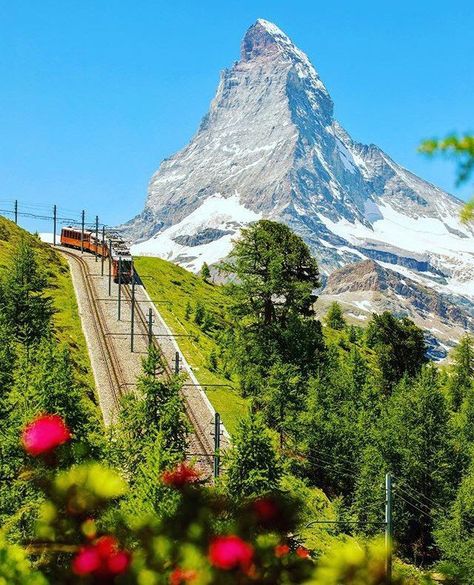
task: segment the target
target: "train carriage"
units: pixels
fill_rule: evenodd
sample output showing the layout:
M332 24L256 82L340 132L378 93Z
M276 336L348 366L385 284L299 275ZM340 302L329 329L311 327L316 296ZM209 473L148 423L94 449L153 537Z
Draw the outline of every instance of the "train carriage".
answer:
M128 247L122 239L117 237L110 240L110 251L109 246L106 242L102 242L102 238L96 238L95 233L90 231L85 230L83 233L81 229L70 227L63 227L61 231L60 241L61 245L90 252L106 258L110 255L111 269L111 274L115 282L130 283L134 273L133 264L133 260Z
M81 229L70 227L65 227L61 229L61 234L60 241L61 245L74 248L81 249L81 239L82 233ZM89 250L90 246L90 241L92 236L92 232L88 231L84 231L82 243L84 250Z

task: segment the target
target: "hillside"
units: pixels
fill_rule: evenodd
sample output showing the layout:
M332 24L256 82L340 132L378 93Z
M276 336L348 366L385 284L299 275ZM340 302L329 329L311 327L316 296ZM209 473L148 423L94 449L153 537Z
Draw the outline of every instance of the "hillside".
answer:
M218 347L214 335L225 319L226 299L221 287L204 281L198 276L177 265L158 258L144 257L136 257L135 266L151 297L173 333L179 336L177 340L181 350L194 372L199 382L204 386L209 399L214 407L221 415L227 430L231 433L235 430L238 420L247 413L247 401L240 396L234 387L235 381L222 375L211 365L212 355L217 355ZM206 313L210 314L215 322L211 324L207 333L196 322L196 308L200 304Z
M28 232L22 229L9 220L0 216L0 275L7 269L14 249L22 237L31 244L38 256L41 266L45 268L48 280L48 293L52 298L55 311L53 318L55 335L59 342L66 344L70 350L77 380L89 396L95 400L94 393L94 381L88 355L87 347L83 333L74 290L67 262L60 254Z

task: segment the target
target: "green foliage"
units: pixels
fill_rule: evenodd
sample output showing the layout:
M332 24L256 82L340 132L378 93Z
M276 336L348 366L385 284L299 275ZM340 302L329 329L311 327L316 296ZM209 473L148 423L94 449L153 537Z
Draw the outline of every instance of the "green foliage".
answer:
M158 439L164 450L169 451L179 458L184 456L189 428L185 414L183 400L180 393L182 382L178 376L169 380L156 376L161 367L160 358L153 346L149 350L148 356L143 361L143 373L138 381L138 394L128 394L123 397L117 423L111 429L112 438L109 449L110 462L132 477L132 483L137 482L136 470L145 464L150 449L154 449Z
M198 300L195 307L194 312L194 320L197 325L201 326L203 323L205 318L206 312L204 307L202 303Z
M227 475L227 491L234 497L245 497L262 495L275 490L278 486L281 475L281 468L270 435L259 415L251 415L250 417L241 421L237 432L234 438L232 452Z
M380 369L385 387L388 392L405 374L412 376L418 373L423 364L427 362L426 353L426 346L422 330L409 319L405 317L398 319L387 311L379 315L373 315L367 329L367 345L376 352L378 365Z
M461 340L456 348L452 351L453 361L452 372L448 388L452 409L458 411L470 393L474 391L474 342L471 336L465 335Z
M325 321L327 326L335 330L343 330L346 325L343 315L342 309L339 303L335 301L330 306L326 315Z
M361 546L350 543L342 544L330 551L326 556L322 558L316 571L314 578L311 582L312 585L339 585L343 583L351 583L351 585L381 585L386 583L385 570L385 553L383 541L379 541L369 545ZM403 582L395 577L392 581L393 585Z
M458 183L465 182L474 171L474 136L467 134L460 137L456 134L452 134L441 140L435 139L426 140L420 145L419 151L431 156L437 153L456 159L458 162Z
M456 573L460 583L468 585L474 584L474 556L472 552L474 548L474 462L460 485L456 498L452 505L449 517L440 519L435 535L437 542L443 553L443 558L450 564L442 568L447 571Z
M291 315L301 315L308 316L313 314L313 303L317 300L313 290L319 286L319 273L317 264L303 240L283 224L267 220L261 220L242 230L241 237L236 243L230 255L230 262L223 266L224 271L237 275L238 283L228 284L228 293L232 300L232 310L237 317L249 319L253 323L268 325L275 323L286 323Z
M408 557L425 564L435 558L432 533L433 521L439 510L445 507L452 498L462 470L451 441L447 405L439 384L439 377L434 367L429 366L422 369L418 377L412 380L404 379L396 386L383 412L383 416L374 434L374 445L379 454L371 450L367 451L358 482L355 506L362 519L368 515L380 514L381 505L380 481L386 471L392 471L401 497L395 498L394 511L395 537L400 546L400 551ZM371 502L367 501L367 493L380 494Z
M204 262L201 268L200 274L202 279L206 282L210 279L211 275L211 273L208 264L205 262Z
M34 250L25 240L21 240L19 245L0 287L0 315L10 326L17 340L28 346L37 341L47 333L52 315L51 299L45 296L47 281L45 275L39 267Z
M457 173L457 183L460 184L468 180L474 171L474 136L467 134L460 137L456 134L452 134L441 140L435 139L425 140L420 146L419 151L430 156L439 153L450 158L457 160L458 164ZM461 221L465 223L474 221L474 199L465 204L460 214Z
M47 585L48 582L42 574L32 569L24 550L20 547L16 545L10 544L6 541L4 534L0 533L0 585Z
M186 302L184 317L188 322L191 317L192 313L192 307L189 301Z

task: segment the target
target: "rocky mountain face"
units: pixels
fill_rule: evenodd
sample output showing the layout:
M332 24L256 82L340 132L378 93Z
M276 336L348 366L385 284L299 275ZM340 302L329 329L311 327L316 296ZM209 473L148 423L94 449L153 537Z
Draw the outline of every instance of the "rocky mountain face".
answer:
M442 295L446 302L454 296L462 306L474 307L474 232L457 220L461 203L457 199L417 177L397 164L378 147L356 143L334 118L332 100L318 74L308 59L278 27L260 18L247 32L242 42L240 60L222 73L215 97L196 134L185 148L163 162L152 178L144 211L124 226L135 242L134 253L161 256L197 271L204 261L212 264L228 254L241 226L264 217L284 222L304 238L318 259L322 270L331 283L331 273L347 265L372 260L370 267L385 269L386 278L377 280L379 291L383 280L389 283L383 290L393 292L394 281L410 282L406 287ZM411 293L406 298L412 308L421 311ZM409 290L398 289L401 297Z
M340 304L349 322L353 324L362 324L369 319L373 312L380 313L386 310L400 316L408 316L424 329L432 334L426 337L432 356L443 359L464 331L474 331L474 305L469 300L438 292L433 288L418 283L408 277L401 277L399 273L382 266L374 260L365 260L341 268L331 273L316 308L319 316L323 316L331 302L336 301Z

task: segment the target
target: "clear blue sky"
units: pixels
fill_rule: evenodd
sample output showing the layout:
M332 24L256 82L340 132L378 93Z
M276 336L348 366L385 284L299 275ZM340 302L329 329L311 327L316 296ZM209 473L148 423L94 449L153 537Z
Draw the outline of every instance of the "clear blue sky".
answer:
M217 86L219 72L238 58L240 41L247 28L259 17L274 21L309 55L335 101L337 117L357 141L377 144L386 150L393 158L421 176L465 198L470 188L454 189L454 166L447 162L426 160L415 151L420 139L453 131L474 130L474 9L472 1L404 0L389 2L362 0L221 1L79 0L0 0L0 201L17 200L35 207L56 202L61 208L74 211L85 208L90 216L97 213L105 223L112 224L127 220L142 209L148 181L162 159L186 144L196 129Z

